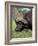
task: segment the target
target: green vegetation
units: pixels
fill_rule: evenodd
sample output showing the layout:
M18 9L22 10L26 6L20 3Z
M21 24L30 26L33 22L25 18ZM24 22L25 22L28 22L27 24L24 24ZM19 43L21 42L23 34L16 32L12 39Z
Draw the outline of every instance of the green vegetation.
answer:
M14 32L14 38L23 38L32 37L32 33L30 32Z

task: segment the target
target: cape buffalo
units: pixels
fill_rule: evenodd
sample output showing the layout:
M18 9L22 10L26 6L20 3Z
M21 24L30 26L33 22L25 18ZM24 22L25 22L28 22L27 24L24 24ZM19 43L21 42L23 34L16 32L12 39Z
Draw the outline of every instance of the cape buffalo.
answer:
M21 31L25 29L29 29L32 30L32 12L31 11L25 14L24 15L23 17L19 17L19 18L15 20L16 24L16 31Z

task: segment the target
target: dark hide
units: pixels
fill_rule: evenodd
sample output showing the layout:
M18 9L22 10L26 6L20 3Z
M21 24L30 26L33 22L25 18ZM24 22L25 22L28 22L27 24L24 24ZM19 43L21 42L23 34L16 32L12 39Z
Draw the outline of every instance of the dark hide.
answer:
M30 12L26 13L23 17L23 19L27 21L27 23L23 23L26 21L22 22L23 21L16 21L15 19L16 25L16 29L14 30L18 31L22 31L24 29L28 29L32 30L32 14L33 13Z

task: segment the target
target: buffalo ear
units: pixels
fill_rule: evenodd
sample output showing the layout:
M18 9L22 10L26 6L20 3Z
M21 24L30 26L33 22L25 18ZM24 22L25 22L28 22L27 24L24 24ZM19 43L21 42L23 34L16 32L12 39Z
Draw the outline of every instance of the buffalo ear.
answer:
M15 18L15 23L18 24L18 23Z
M17 23L15 18L15 20L16 25Z
M15 21L16 23L16 18Z

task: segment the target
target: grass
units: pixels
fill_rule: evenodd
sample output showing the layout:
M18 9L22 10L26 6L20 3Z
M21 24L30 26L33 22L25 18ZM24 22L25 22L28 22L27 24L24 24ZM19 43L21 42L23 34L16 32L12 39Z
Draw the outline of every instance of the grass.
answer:
M32 32L24 32L26 31L18 32L15 31L16 25L14 20L12 23L12 37L14 38L25 38L32 37ZM14 34L14 37L13 36Z
M14 32L14 38L23 38L32 37L32 32Z

